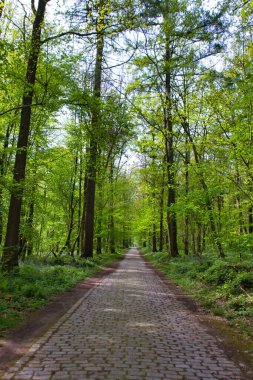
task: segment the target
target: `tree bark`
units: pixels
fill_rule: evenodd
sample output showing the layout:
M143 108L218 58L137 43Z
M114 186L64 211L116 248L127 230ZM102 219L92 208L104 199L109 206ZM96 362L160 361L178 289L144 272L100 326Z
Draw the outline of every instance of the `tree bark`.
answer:
M199 257L202 253L202 224L199 222L197 222L197 255L199 255Z
M9 210L7 228L3 253L2 262L2 268L7 271L10 271L18 266L19 238L21 213L24 185L26 166L28 142L30 132L31 116L31 108L34 92L34 87L36 76L38 59L39 57L41 45L41 31L44 19L47 4L50 0L39 0L38 6L34 20L31 41L31 47L27 65L26 78L26 84L23 95L22 104L20 124L15 161L14 165L13 182Z
M102 228L102 220L103 219L99 218L98 223L98 231L97 242L97 246L96 250L97 254L101 254L102 252L102 238L101 234Z
M195 231L195 225L192 221L191 226L191 236L192 240L191 238L192 242L192 251L194 255L197 255L196 246Z
M60 255L67 249L69 249L69 253L71 253L72 252L71 247L71 235L73 231L74 225L74 215L75 211L74 202L74 194L76 185L76 181L78 165L78 152L76 152L76 154L74 164L74 171L72 179L71 177L70 190L69 209L69 219L67 237L65 243L61 249L59 253Z
M86 205L84 227L84 235L81 256L84 257L92 257L93 255L94 220L95 212L95 202L96 180L97 149L97 137L99 122L99 106L101 95L102 72L102 68L104 44L105 18L105 11L104 0L100 0L98 8L97 29L97 39L96 56L93 93L95 100L95 105L92 112L92 118L91 123L92 129L92 133L87 160L86 173Z
M221 217L222 209L224 206L224 200L223 195L218 195L217 200L218 216L218 222L217 227L220 234L222 231L222 222Z
M202 172L199 172L200 183L205 193L205 202L209 217L210 227L212 238L217 249L220 257L224 259L225 256L221 242L216 229L215 222L213 214L213 210L212 203L206 183ZM182 124L182 126L189 139L190 142L193 149L194 158L197 165L199 166L200 162L200 160L198 152L195 144L191 135L188 122L185 119Z
M88 159L89 161L87 165L85 183L86 181L86 197L84 205L85 209L84 216L84 232L83 230L84 237L82 246L82 250L81 257L93 257L93 245L94 227L95 205L95 192L96 186L95 182L96 176L96 171L95 167L96 163L97 145L95 141L91 141L88 154L89 155Z
M87 197L87 181L86 170L88 169L85 169L85 174L83 184L83 205L81 221L80 230L80 255L81 257L85 257L84 253L85 245L85 227L86 215ZM86 151L87 153L88 151L88 147ZM86 165L87 167L87 162Z
M7 171L7 156L6 149L8 148L11 130L13 128L10 126L8 126L6 130L3 147L3 152L0 159L0 174L1 178L3 178ZM3 236L3 205L4 207L3 200L3 187L1 184L0 189L0 245L2 244Z
M164 217L164 184L163 182L160 196L160 213L159 230L159 251L162 252L163 248L163 231L164 225L163 227Z
M33 198L29 205L29 209L27 221L27 224L31 235L33 235L33 226L34 216L35 202ZM26 246L26 252L27 256L31 256L33 251L33 243L32 236L29 237L31 238L27 241ZM35 187L34 185L33 191L35 192Z
M248 215L249 229L249 233L252 234L253 232L253 207L250 205L248 208Z
M153 223L152 236L152 252L157 252L157 242L156 231L156 227L155 223Z
M113 166L114 164L112 160L110 167L110 174L109 178L110 186L110 211L109 220L110 218L109 225L109 230L110 238L109 236L110 246L110 251L111 253L115 253L115 240L114 221L114 187L113 189L114 173Z
M235 206L237 207L238 211L238 231L241 236L244 232L243 223L243 215L242 211L241 198L239 194L236 196L235 203L236 203ZM241 181L239 171L237 171L236 178L236 182L239 187ZM246 232L247 234L247 229Z
M185 191L186 197L188 197L189 191L189 171L190 157L190 153L188 147L188 137L186 134L185 139L185 144L186 148L185 153L185 158L184 162L185 168ZM189 216L186 210L185 220L184 221L185 225L184 238L184 251L185 255L189 255Z
M96 253L101 255L103 246L102 248L103 242L102 238L103 230L102 232L103 213L104 203L104 199L103 195L104 195L103 181L99 181L99 183L97 185L98 196L97 199L97 216L96 221L97 219L96 226L96 243L97 241L96 248Z
M165 74L166 103L164 109L164 126L166 138L165 145L165 153L167 169L167 182L168 186L167 205L167 214L168 232L169 248L169 252L172 257L176 257L180 254L178 253L177 238L177 227L176 212L172 209L175 204L176 200L174 162L174 152L173 129L172 115L171 86L171 71L170 66L172 57L170 36L168 30L166 30L166 62L167 66Z

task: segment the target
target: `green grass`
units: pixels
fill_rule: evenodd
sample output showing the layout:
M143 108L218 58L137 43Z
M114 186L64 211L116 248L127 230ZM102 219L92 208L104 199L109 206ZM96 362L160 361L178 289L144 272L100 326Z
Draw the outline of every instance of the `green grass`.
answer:
M19 272L11 275L7 275L0 272L0 334L10 328L14 327L22 321L30 312L39 308L51 300L57 294L61 292L70 290L80 281L90 276L99 270L105 265L118 259L121 254L107 255L98 256L92 259L84 259L74 260L68 256L61 256L57 258L32 258L21 264Z
M253 258L239 262L237 256L232 254L225 259L220 259L212 255L204 255L200 257L187 256L189 257L170 258L167 254L159 252L157 253L146 253L145 257L173 281L182 287L183 290L190 294L196 299L200 301L203 306L211 310L215 316L222 316L228 319L230 323L238 326L252 336L253 316Z

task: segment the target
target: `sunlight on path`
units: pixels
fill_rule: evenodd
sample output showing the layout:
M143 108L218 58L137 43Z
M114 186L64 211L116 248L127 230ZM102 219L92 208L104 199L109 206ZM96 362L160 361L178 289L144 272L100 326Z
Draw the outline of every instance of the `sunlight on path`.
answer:
M153 271L147 268L144 261L136 249L131 249L116 271L105 278L99 286L93 289L70 310L40 341L33 345L29 353L22 358L3 376L3 380L12 379L20 380L29 379L117 380L216 380L244 380L239 370L234 363L230 361L219 347L215 339L206 332L203 326L198 323L195 316L170 294L167 287Z

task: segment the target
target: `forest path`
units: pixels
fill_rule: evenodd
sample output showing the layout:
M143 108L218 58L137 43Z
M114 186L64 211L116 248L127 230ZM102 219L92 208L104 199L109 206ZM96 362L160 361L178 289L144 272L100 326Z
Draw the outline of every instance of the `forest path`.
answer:
M147 265L137 249L132 248L121 262L117 270L104 278L100 285L93 288L35 344L31 348L29 352L25 355L2 376L3 380L12 379L20 380L30 379L117 380L216 380L234 380L245 379L236 365L226 355L215 338L208 333L203 325L199 323L195 314L184 306L170 290L167 284Z

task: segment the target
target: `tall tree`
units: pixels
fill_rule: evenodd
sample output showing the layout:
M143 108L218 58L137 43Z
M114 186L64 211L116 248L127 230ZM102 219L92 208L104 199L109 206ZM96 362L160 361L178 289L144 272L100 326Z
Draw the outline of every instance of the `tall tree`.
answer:
M173 208L176 201L175 175L174 160L174 135L172 113L172 73L171 69L172 63L172 39L171 30L173 14L171 11L171 5L169 0L166 0L163 14L165 39L165 93L164 116L165 144L165 152L167 171L167 183L168 187L167 206L167 212L168 234L170 251L170 255L174 257L178 256L177 235L177 225L176 214Z
M2 265L3 269L9 271L18 266L19 240L21 211L23 195L25 175L26 170L27 152L31 122L32 106L38 61L41 48L41 34L47 3L51 0L39 0L33 25L29 56L27 64L26 75L26 80L23 94L19 133L17 144L17 150L15 160L13 176L13 183L10 202L6 235L2 260Z
M91 125L91 134L92 134L89 145L85 177L85 200L84 204L85 210L85 220L84 225L82 250L81 255L83 257L92 257L93 255L94 220L95 202L96 180L97 151L98 147L98 141L97 143L100 120L99 121L100 116L99 113L101 93L102 75L102 69L105 33L105 19L107 8L106 1L100 0L98 3L98 15L96 23L97 38L96 45L96 57L94 75L94 85L93 89L94 99L94 105L92 110Z

